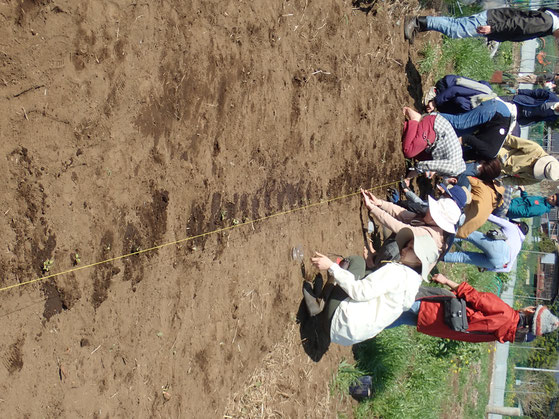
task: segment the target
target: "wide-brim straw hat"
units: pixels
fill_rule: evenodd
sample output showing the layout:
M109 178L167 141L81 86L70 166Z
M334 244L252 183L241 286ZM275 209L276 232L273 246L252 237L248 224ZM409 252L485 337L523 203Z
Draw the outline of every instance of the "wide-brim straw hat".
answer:
M551 156L545 156L538 159L534 165L533 172L535 178L539 180L547 179L550 180L555 181L559 180L559 162L555 157Z
M428 275L437 262L439 255L439 250L433 238L428 235L417 235L410 227L404 227L396 234L396 241L400 250L405 247L409 240L414 239L414 244L413 248L414 252L421 263L421 275L424 281L428 281Z

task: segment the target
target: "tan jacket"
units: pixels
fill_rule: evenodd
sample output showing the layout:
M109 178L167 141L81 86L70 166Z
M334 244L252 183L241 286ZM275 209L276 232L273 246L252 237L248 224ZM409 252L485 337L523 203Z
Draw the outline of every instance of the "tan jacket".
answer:
M507 176L503 180L503 184L508 185L525 185L538 183L540 180L534 178L533 171L533 164L540 158L548 155L541 146L533 141L524 139L510 135L508 135L503 146L497 155L501 160L502 166L502 170Z
M485 223L492 212L500 203L497 199L497 195L493 189L485 184L477 178L473 177L468 177L471 187L472 201L465 208L465 222L458 230L456 236L459 238L466 238L474 231L475 231ZM497 185L496 189L502 196L504 193L504 187Z
M370 210L369 214L377 219L379 223L397 234L402 228L407 227L411 228L415 234L422 235L430 235L436 243L440 255L445 243L444 236L444 232L439 226L426 225L416 213L409 211L397 205L383 200L380 205Z

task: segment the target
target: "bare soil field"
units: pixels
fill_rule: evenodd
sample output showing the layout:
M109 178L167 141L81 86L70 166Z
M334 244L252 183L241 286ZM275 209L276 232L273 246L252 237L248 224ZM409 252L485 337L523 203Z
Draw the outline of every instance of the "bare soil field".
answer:
M302 244L308 276L313 275L308 258L314 250L333 253L361 253L362 245L359 187L374 187L400 179L405 170L401 148L402 106L417 103L423 88L415 65L418 47L403 42L403 16L417 9L417 1L372 1L360 9L347 0L128 1L4 0L0 2L0 178L3 192L0 210L0 288L71 270L70 272L0 292L0 409L4 418L137 417L335 417L338 412L351 412L352 402L329 395L328 385L341 357L351 358L351 348L333 347L316 363L306 354L296 317L301 297L302 267L290 258L291 247ZM305 206L340 197L332 202Z

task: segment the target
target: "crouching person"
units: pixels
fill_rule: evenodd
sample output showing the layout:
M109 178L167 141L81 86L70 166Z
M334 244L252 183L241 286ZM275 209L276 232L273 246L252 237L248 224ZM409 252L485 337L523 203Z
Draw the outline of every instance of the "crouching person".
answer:
M350 257L348 269L344 269L319 252L310 260L320 270L327 270L330 278L323 290L320 298L315 298L308 286L304 287L305 302L311 315L320 315L321 333L329 335L331 342L349 346L373 337L393 322L414 303L415 297L423 279L427 280L428 274L438 259L439 253L434 240L428 235L418 235L411 229L406 227L399 231L396 238L400 252L399 262L388 262L373 272L367 274L365 260L359 257Z
M440 288L428 287L420 287L416 300L411 309L405 312L393 323L388 328L404 325L411 325L417 327L417 332L437 337L470 342L524 342L533 340L537 336L553 332L559 325L559 319L551 313L547 307L541 305L526 307L520 310L515 310L493 293L480 292L464 281L460 285L440 274L435 274L431 280L449 287L452 292ZM466 316L461 327L451 326L451 321L445 317L445 306L452 298L456 301L464 301L466 308Z

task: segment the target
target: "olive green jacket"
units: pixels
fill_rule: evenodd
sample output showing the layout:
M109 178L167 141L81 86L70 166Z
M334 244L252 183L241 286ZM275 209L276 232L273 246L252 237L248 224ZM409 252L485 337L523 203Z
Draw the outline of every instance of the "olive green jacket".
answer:
M503 146L499 152L498 157L501 161L503 174L507 175L502 179L503 185L525 185L537 183L541 181L534 177L533 171L533 167L536 161L540 158L548 155L541 146L533 141L520 138L512 135L508 135Z

